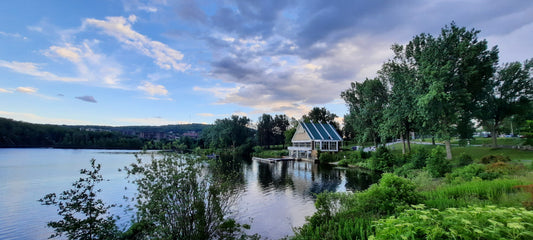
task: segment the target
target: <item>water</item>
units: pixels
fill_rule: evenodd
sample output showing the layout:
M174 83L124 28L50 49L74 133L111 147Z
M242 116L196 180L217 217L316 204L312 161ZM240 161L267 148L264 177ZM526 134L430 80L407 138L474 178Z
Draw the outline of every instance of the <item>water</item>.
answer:
M126 173L117 170L135 161L132 151L122 150L80 150L58 149L0 149L0 239L47 239L53 230L46 227L46 222L59 219L54 206L42 206L37 200L52 192L58 193L71 187L71 183L79 177L79 169L90 167L89 160L94 157L102 166L101 172L105 179L110 179L101 185L103 191L100 197L108 204L126 204L123 195L131 196L136 188L125 180ZM305 217L313 214L315 210L314 204L315 194L325 191L353 191L365 189L372 183L376 181L376 177L362 172L321 166L306 162L294 162L262 163L254 161L246 161L236 169L243 175L243 189L235 208L235 216L240 223L251 223L250 233L258 233L264 238L277 239L293 234L293 227L298 227L305 223ZM115 208L111 212L122 217L118 224L124 228L128 226L131 213L126 213L120 208ZM142 158L150 158L147 154Z

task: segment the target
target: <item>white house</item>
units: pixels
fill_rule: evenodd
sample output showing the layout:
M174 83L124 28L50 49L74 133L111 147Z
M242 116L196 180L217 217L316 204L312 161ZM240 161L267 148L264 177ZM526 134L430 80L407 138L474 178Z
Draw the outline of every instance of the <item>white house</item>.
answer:
M298 126L294 135L291 141L293 146L288 147L290 157L296 158L317 159L317 151L326 152L338 152L342 143L342 138L331 124L315 123L309 123L299 122Z

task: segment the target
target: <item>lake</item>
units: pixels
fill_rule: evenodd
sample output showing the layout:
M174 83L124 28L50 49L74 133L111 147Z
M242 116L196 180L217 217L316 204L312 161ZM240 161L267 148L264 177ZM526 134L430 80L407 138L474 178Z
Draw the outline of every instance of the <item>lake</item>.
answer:
M37 200L52 192L58 193L71 188L71 184L79 177L79 169L90 167L90 159L95 158L102 166L101 172L106 181L100 186L103 190L100 196L106 204L127 204L123 196L133 196L136 187L126 181L126 173L117 170L135 161L134 150L82 150L60 149L0 149L0 222L0 239L46 239L53 231L45 226L47 221L59 219L54 206L42 206ZM288 162L266 163L248 160L238 167L244 180L241 195L235 206L235 216L239 222L252 224L249 233L259 233L263 238L277 239L293 234L293 228L305 224L305 217L313 214L315 210L314 204L315 194L326 191L341 192L363 190L376 181L377 177L361 171L322 166L308 162ZM112 213L120 216L119 225L123 228L128 227L131 212L127 213L122 208L113 208ZM143 154L142 159L150 159L150 154Z

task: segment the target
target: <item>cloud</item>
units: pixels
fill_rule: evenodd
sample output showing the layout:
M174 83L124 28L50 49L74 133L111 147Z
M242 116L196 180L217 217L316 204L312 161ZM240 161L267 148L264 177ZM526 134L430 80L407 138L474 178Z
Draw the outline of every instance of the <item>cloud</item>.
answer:
M197 113L198 116L209 117L214 117L215 115L211 113Z
M23 36L18 33L8 33L1 31L0 30L0 35L3 36L14 38L26 40L28 39L27 37Z
M131 26L136 20L136 16L131 14L128 18L120 17L106 17L106 20L101 20L90 18L84 20L82 29L92 26L101 29L106 34L115 38L120 42L131 48L132 48L144 55L154 59L156 64L161 68L169 70L172 69L178 71L184 71L189 68L189 65L180 62L183 58L183 54L180 52L171 48L165 44L151 39L133 30Z
M83 82L88 80L83 78L61 77L49 72L39 70L39 64L28 62L19 62L15 61L9 62L4 60L0 60L0 67L4 67L16 72L32 76L46 80L54 81L69 82Z
M13 91L1 88L0 89L0 93L13 93Z
M41 116L31 113L10 112L4 111L0 111L0 116L6 118L33 123L44 124L48 124L71 125L93 125L95 124L87 121L71 119L59 118L53 118Z
M30 94L38 92L37 91L37 89L32 87L17 87L16 90L17 92L26 93Z
M162 85L157 85L150 82L144 81L141 86L139 86L136 88L142 91L151 96L162 95L160 96L165 96L168 94L168 90Z
M106 56L102 54L95 53L91 46L98 43L97 41L92 41L85 40L81 44L77 45L70 43L66 43L61 46L52 46L44 52L44 55L53 58L58 57L67 60L75 65L78 71L79 75L87 79L90 83L107 87L116 88L125 88L121 85L123 72L122 70L122 66Z
M97 103L97 102L93 96L79 96L74 98L84 101L93 103Z

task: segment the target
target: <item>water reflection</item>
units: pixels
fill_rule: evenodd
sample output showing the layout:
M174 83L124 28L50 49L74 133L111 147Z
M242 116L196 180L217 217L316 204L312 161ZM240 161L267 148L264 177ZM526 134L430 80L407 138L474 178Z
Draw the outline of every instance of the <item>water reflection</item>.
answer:
M238 213L237 219L242 222L252 222L250 233L257 233L270 239L277 239L293 234L293 228L305 224L305 217L313 214L315 210L314 203L317 194L325 191L336 192L355 191L364 190L377 181L379 177L368 172L352 169L346 169L320 165L309 162L299 162L295 161L268 163L248 160L242 162L242 172L245 183L241 198L236 207Z

